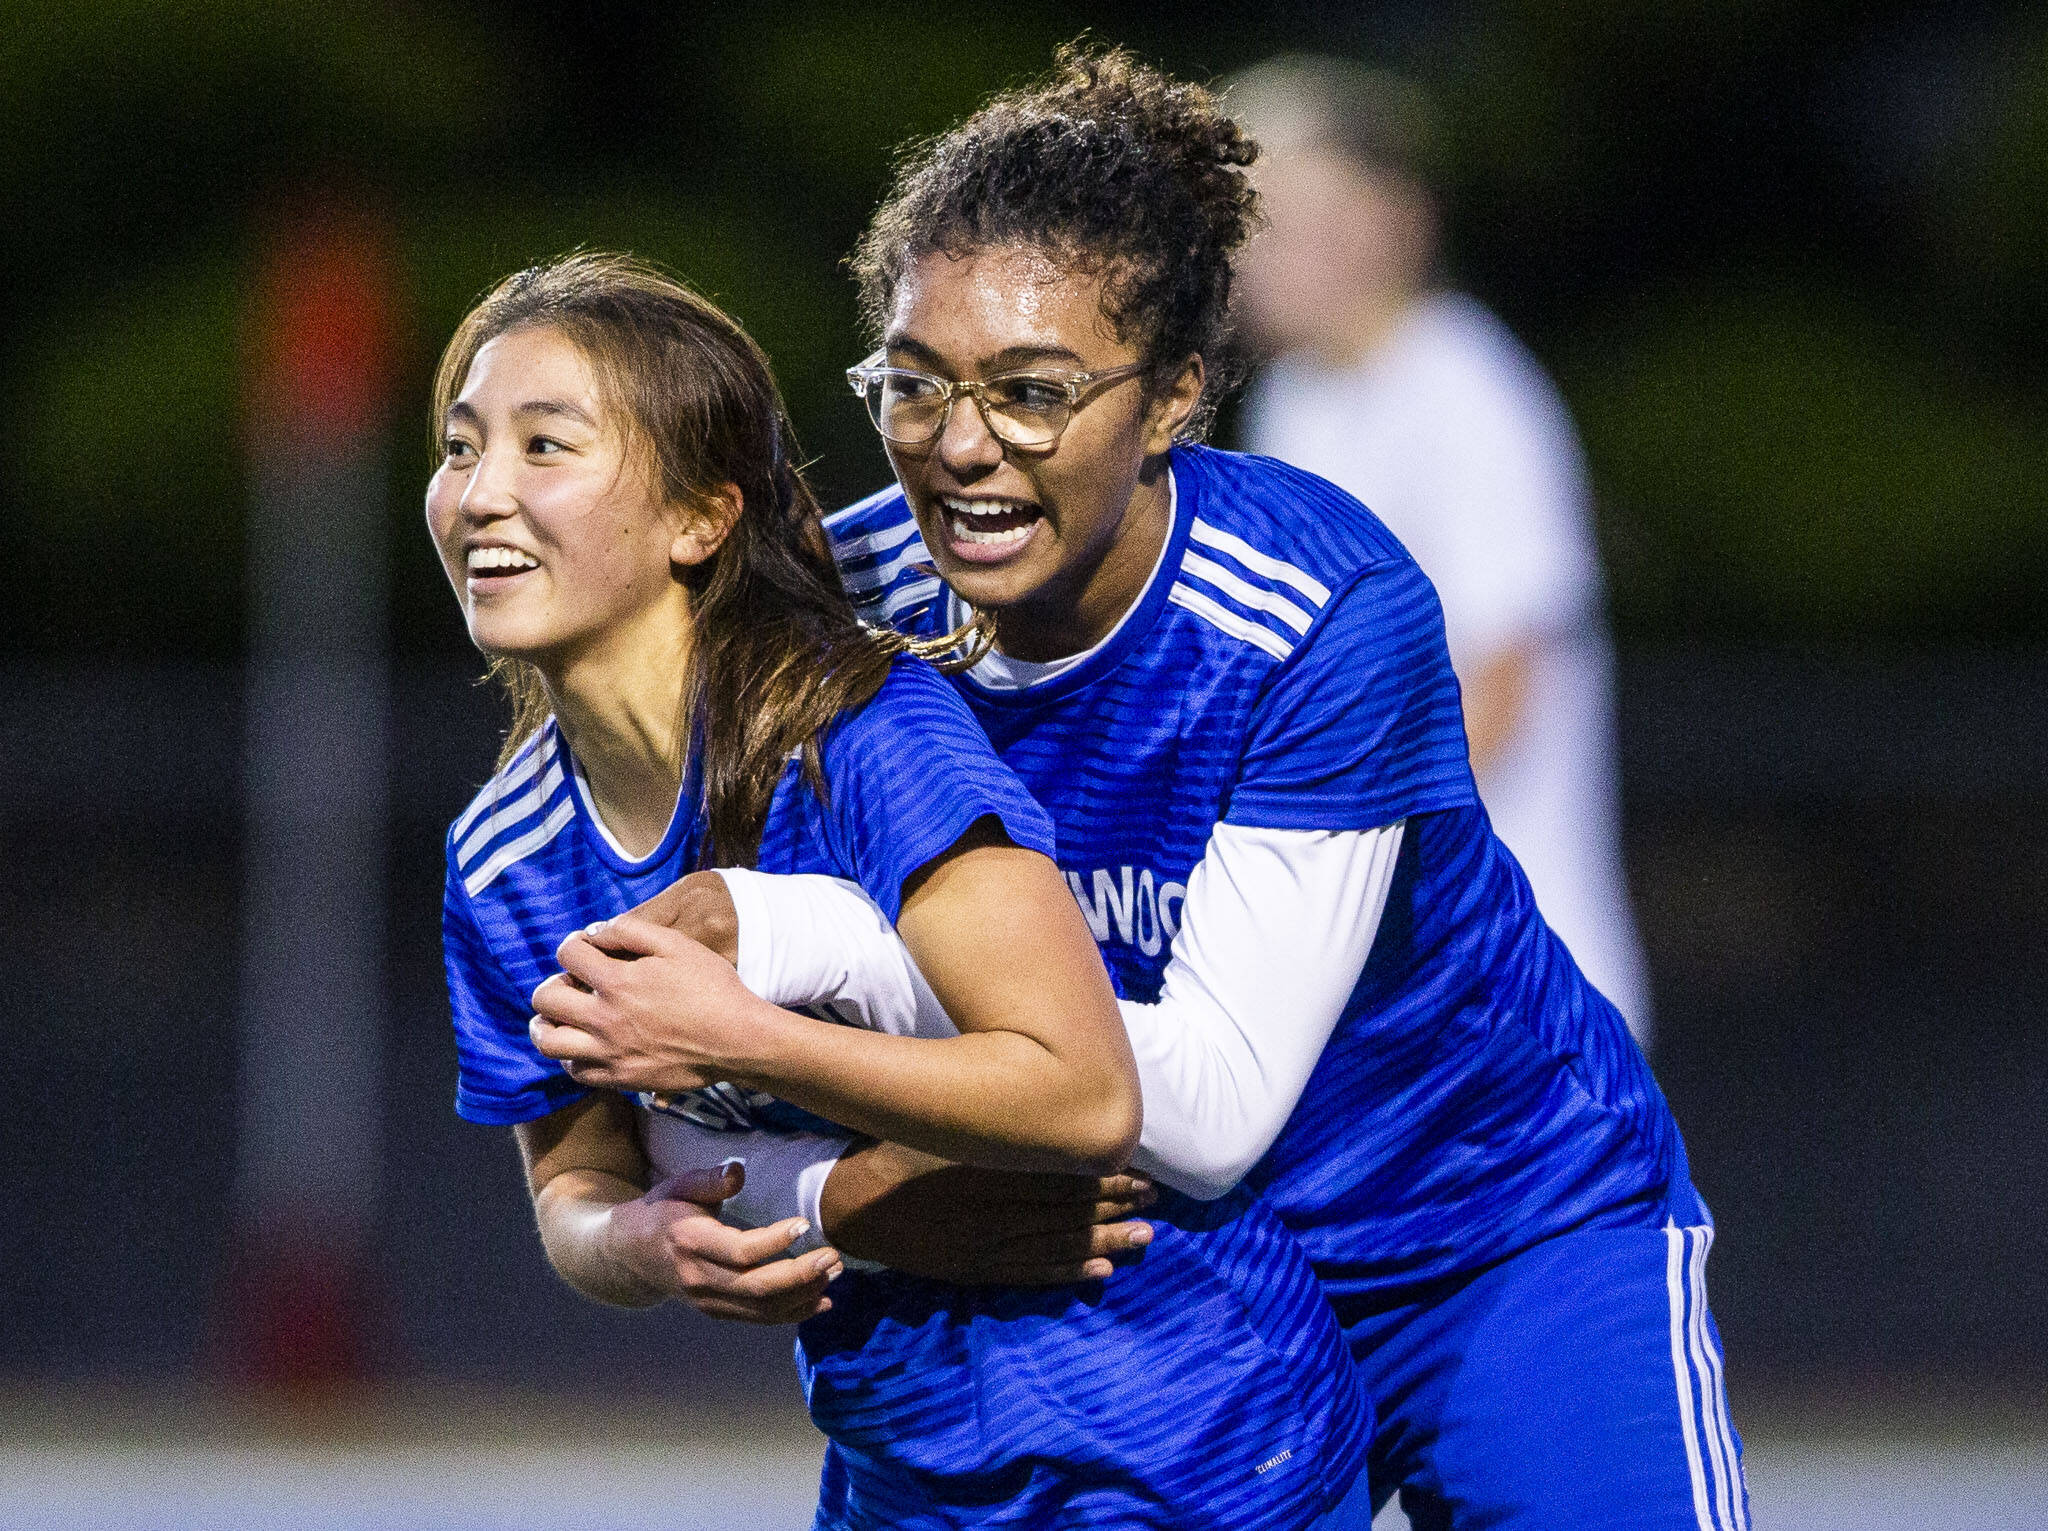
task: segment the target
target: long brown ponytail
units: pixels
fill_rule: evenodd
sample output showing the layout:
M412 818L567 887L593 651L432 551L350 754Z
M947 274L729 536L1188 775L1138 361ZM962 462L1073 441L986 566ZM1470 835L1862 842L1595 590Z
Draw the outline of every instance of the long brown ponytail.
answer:
M956 647L953 638L922 645L860 624L842 588L768 361L738 323L689 287L644 262L621 254L581 252L518 272L502 281L465 317L441 358L434 385L432 427L437 444L447 411L483 344L512 330L543 325L562 332L589 357L609 405L644 438L663 497L679 506L702 506L727 483L739 486L744 505L716 554L705 563L676 571L690 591L695 640L686 674L677 679L684 738L698 749L710 833L708 855L717 865L753 862L772 794L793 752L815 789L825 790L817 736L841 712L867 703L881 686L894 656L907 651L935 657ZM499 658L490 667L513 707L501 763L544 723L553 707L539 672L525 661Z

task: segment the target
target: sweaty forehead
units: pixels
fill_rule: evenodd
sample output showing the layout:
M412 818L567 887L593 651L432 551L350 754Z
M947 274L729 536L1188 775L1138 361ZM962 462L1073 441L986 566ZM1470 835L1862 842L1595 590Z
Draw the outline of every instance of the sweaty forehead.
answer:
M910 264L897 284L885 339L889 348L917 353L964 376L1000 366L1030 365L1037 361L1092 370L1138 359L1136 347L1118 339L1102 308L1103 284L1100 274L1071 270L1037 249L1008 247L956 255L932 251Z

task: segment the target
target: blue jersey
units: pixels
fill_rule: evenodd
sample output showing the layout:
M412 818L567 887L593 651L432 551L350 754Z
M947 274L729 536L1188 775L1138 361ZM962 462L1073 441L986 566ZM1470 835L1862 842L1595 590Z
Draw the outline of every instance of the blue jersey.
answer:
M1098 652L1037 685L1007 691L956 681L1003 757L1053 815L1065 871L1124 996L1155 1000L1190 875L1218 821L1259 828L1351 831L1407 822L1389 901L1362 974L1290 1121L1248 1180L1300 1236L1341 1313L1354 1314L1496 1261L1567 1229L1703 1222L1675 1122L1617 1011L1588 984L1538 913L1521 870L1490 828L1470 774L1459 700L1434 589L1398 542L1365 507L1327 482L1276 461L1195 447L1173 451L1174 521L1161 564L1140 600ZM940 632L952 614L900 490L888 490L827 519L847 586L866 617L921 634Z
M798 1360L813 1418L831 1439L819 1523L829 1527L1014 1526L1303 1527L1358 1477L1370 1433L1370 1406L1306 1258L1275 1218L1248 1195L1208 1206L1180 1201L1166 1208L1144 1266L1095 1283L1056 1289L961 1288L884 1271L847 1273L832 1286L833 1310L799 1327ZM568 933L634 905L699 864L703 817L680 807L659 848L641 860L624 855L594 816L565 741L551 721L483 791L450 831L443 935L459 1057L458 1112L475 1122L514 1123L545 1116L586 1093L529 1042L530 991L557 970L552 953ZM870 704L839 718L820 741L827 790L821 801L792 761L771 802L757 864L762 871L827 873L857 881L894 919L904 878L947 849L978 819L993 814L1016 844L1053 855L1051 823L997 756L956 691L924 664L901 660ZM728 1095L734 1125L770 1130L821 1125L790 1108ZM1007 938L999 911L991 911L990 940Z

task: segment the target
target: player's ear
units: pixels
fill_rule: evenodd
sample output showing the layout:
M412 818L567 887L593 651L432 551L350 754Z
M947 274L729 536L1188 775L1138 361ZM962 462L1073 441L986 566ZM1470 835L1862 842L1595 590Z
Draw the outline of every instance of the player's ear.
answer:
M1205 367L1200 354L1189 357L1167 387L1154 394L1149 404L1145 425L1146 432L1143 450L1147 457L1164 453L1173 445L1200 403L1206 379Z
M683 509L671 546L671 564L687 567L705 562L717 552L744 508L744 493L737 484L729 482L718 486L698 503Z

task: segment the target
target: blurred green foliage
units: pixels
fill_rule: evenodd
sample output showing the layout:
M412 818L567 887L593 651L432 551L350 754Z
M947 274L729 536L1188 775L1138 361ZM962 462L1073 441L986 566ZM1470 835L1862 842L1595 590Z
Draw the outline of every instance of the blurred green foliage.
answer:
M2048 550L2041 485L2048 482L2048 421L2039 409L1969 379L1855 306L1795 292L1689 297L1628 314L1562 357L1562 378L1600 477L1610 552L1625 621L1639 631L1733 628L1759 637L1982 636L2048 627Z
M1403 66L1437 85L1452 130L1451 237L1458 275L1503 312L1559 371L1585 431L1613 565L1616 614L1630 638L2048 639L2048 349L2048 26L2017 2L1931 13L1905 4L1404 3L1364 8L1190 3L1155 15L1068 4L937 17L925 6L794 1L772 8L251 0L11 0L0 8L0 279L0 385L22 433L14 471L0 481L0 549L20 575L0 619L0 646L15 652L234 652L241 634L241 520L252 464L284 445L244 422L238 326L263 228L300 194L340 192L386 215L402 262L411 338L392 411L394 624L407 650L454 649L462 636L415 518L426 469L424 390L435 352L470 298L518 264L581 245L626 247L678 270L743 318L774 358L828 501L874 488L887 469L839 374L862 350L843 260L906 137L938 130L1085 28L1207 79L1282 47L1326 48Z
M222 555L239 536L241 484L238 358L240 270L232 259L217 258L186 269L155 273L43 328L19 362L22 384L14 408L23 430L13 530L40 541L62 567L96 571L78 594L115 590L130 560L200 583L214 602L234 594L237 572Z

